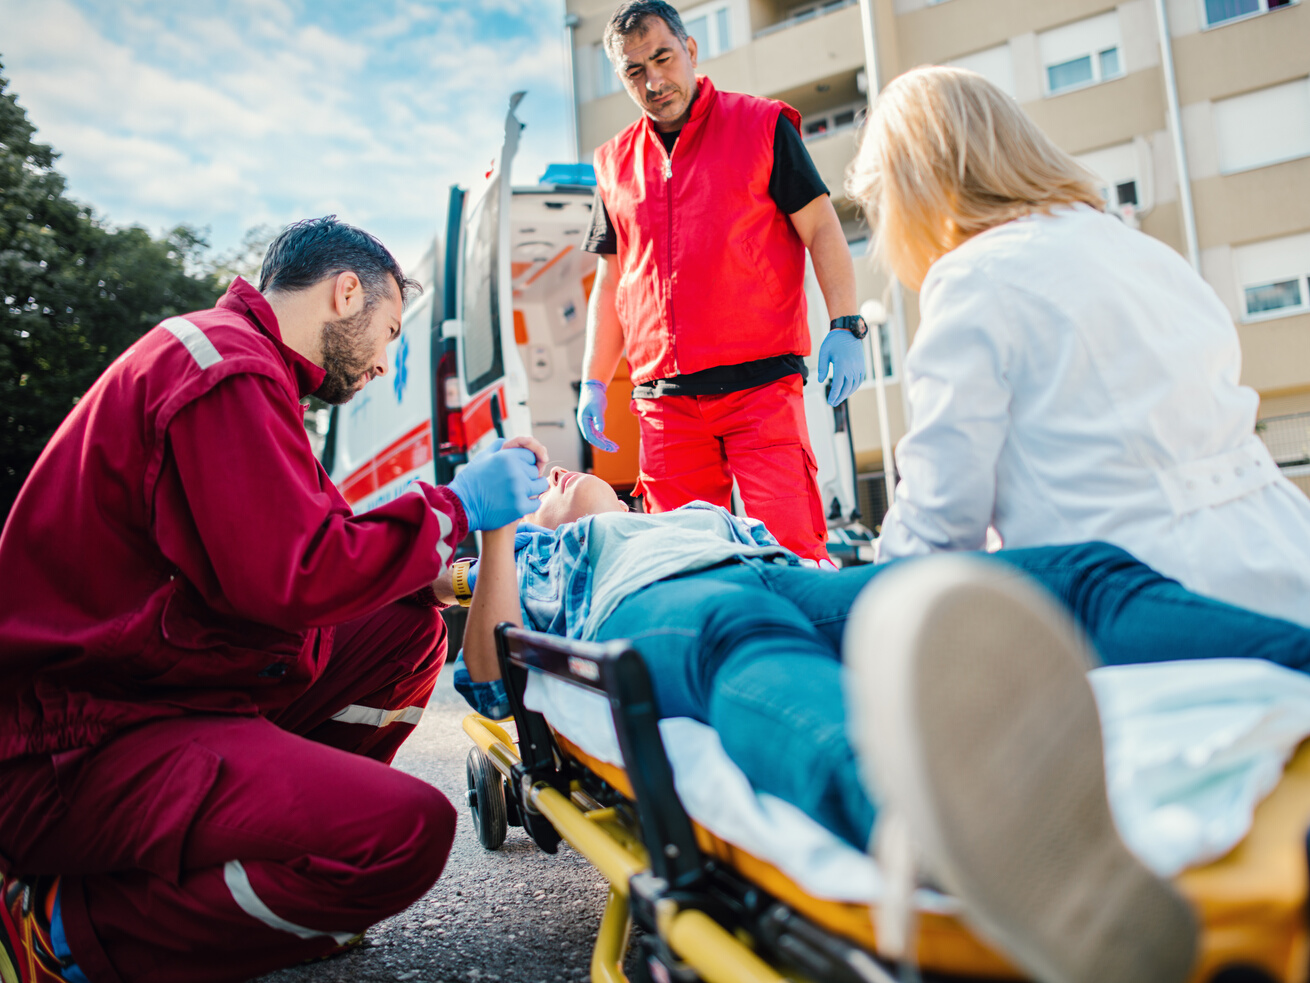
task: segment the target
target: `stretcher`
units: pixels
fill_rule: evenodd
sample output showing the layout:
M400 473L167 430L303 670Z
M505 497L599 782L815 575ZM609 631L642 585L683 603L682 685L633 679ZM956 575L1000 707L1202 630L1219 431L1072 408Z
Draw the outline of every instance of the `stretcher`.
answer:
M642 928L636 963L641 980L770 983L786 981L889 982L903 970L879 954L876 905L815 897L774 864L716 835L690 818L677 794L646 667L635 647L625 642L584 643L501 625L496 630L497 651L518 740L500 723L470 713L463 726L474 742L467 763L468 799L480 841L488 850L500 847L510 825L520 826L549 854L564 840L604 875L610 890L591 961L592 983L620 983L632 925ZM1310 826L1310 746L1309 739L1295 751L1274 791L1260 803L1246 838L1219 860L1182 871L1174 883L1192 903L1202 927L1194 983L1306 983L1310 958L1307 919L1307 830ZM1024 976L963 924L951 899L921 891L910 963L935 978L1018 980ZM530 671L542 673L602 696L610 709L623 767L601 759L550 726L543 715L524 704Z

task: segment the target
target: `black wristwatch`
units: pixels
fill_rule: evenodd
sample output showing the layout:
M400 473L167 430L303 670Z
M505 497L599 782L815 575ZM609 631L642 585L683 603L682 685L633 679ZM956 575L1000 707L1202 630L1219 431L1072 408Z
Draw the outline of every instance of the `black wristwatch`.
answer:
M862 315L849 315L833 319L830 323L830 330L842 329L848 331L857 339L862 339L868 334L868 326Z

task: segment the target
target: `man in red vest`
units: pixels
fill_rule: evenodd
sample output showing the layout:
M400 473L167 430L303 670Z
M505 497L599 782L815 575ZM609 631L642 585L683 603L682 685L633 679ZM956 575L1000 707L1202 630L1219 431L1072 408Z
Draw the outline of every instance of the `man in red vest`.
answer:
M801 397L811 343L803 285L807 248L832 321L817 362L820 382L833 370L829 404L840 404L864 379L863 337L868 329L857 312L853 262L835 210L799 135L800 114L782 102L716 90L708 78L696 75L697 47L671 5L657 0L629 0L611 17L603 41L623 85L645 115L594 152L598 190L586 250L600 254L589 309L578 422L585 439L603 451L618 449L603 433L607 386L625 349L635 387L632 404L640 424L640 488L648 511L664 511L697 499L728 507L735 477L747 514L763 521L781 543L806 559L825 560L826 521Z
M373 511L354 515L313 456L303 425L301 400L312 393L342 404L387 367L386 345L399 334L405 293L416 286L377 239L330 217L293 224L269 247L258 290L238 277L214 309L166 319L134 344L99 378L56 432L25 483L0 537L0 977L27 983L160 980L238 981L330 952L420 897L442 871L455 831L456 811L437 789L387 766L423 712L446 651L435 591L468 529L496 529L536 508L539 445L480 454L446 488L422 484Z

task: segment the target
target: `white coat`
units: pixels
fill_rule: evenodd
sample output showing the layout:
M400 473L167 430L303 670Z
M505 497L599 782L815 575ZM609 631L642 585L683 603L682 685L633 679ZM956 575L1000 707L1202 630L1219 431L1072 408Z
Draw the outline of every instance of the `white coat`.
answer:
M989 524L1010 548L1101 540L1116 544L1191 590L1310 626L1310 501L1282 475L1254 430L1259 396L1239 383L1240 349L1230 314L1209 286L1168 246L1082 204L1011 222L978 235L932 264L921 290L921 323L903 367L913 425L895 449L900 478L895 504L885 518L878 547L879 560L938 551L982 549Z

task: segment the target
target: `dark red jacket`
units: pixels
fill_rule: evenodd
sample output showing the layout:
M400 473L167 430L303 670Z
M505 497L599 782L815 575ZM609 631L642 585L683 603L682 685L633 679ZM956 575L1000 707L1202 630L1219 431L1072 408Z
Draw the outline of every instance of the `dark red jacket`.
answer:
M617 237L618 286L615 299L633 382L638 383L784 354L809 355L810 339L804 291L805 249L794 227L769 194L774 138L781 112L799 129L800 115L784 103L733 92L718 92L707 77L698 78L698 94L671 153L667 153L650 119L644 116L595 151L596 180Z
M249 714L293 700L321 671L331 653L332 627L426 588L446 566L468 526L461 504L447 489L423 485L380 508L356 517L318 464L305 435L300 399L321 384L323 371L284 345L272 309L254 288L238 278L214 309L167 320L140 339L101 376L56 432L22 489L0 538L0 759L94 745L119 728L154 718L194 712Z

